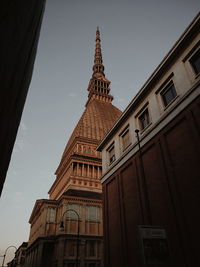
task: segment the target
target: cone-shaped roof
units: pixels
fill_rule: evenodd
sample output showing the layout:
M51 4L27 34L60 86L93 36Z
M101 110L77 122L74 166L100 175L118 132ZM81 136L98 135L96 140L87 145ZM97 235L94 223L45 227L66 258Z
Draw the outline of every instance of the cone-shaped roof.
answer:
M87 140L92 140L96 143L102 140L105 135L113 125L115 121L120 117L121 111L117 108L111 104L113 98L110 94L110 81L105 77L104 70L101 48L100 31L98 26L96 32L95 46L95 50L93 70L93 74L88 87L89 94L88 95L88 100L86 104L86 108L75 128L70 138L64 151L63 156L65 155L73 142L75 138L81 138Z
M122 112L116 107L110 103L105 102L95 99L93 99L87 106L85 110L75 128L70 138L64 151L63 156L67 152L75 138L79 138L86 139L93 141L97 143L102 140L105 135L110 129L113 125L116 120L118 119Z
M73 150L77 142L92 144L97 146L119 117L121 115L121 111L112 104L113 97L110 94L110 81L105 77L104 70L102 55L101 50L100 37L100 33L99 28L97 28L96 35L95 46L95 50L93 70L92 78L90 79L89 84L87 90L89 91L88 96L88 100L85 109L72 134L66 146L62 156L61 161L57 169L56 173L59 177L63 170L70 161L66 160L78 152Z

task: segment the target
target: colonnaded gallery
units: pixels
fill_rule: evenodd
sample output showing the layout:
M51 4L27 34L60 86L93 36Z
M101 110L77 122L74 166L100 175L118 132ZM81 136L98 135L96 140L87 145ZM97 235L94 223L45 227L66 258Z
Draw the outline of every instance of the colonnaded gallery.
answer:
M100 33L97 27L96 36L96 43L92 78L89 80L88 90L88 99L85 106L85 110L74 130L65 148L59 165L56 171L56 178L49 191L49 199L41 199L37 200L33 209L29 222L31 226L25 263L26 267L65 266L76 267L74 266L87 267L99 267L103 266L103 236L102 213L102 187L100 182L100 178L102 173L102 166L101 153L96 151L96 147L121 114L121 111L112 105L113 98L110 94L110 81L105 77L101 49Z

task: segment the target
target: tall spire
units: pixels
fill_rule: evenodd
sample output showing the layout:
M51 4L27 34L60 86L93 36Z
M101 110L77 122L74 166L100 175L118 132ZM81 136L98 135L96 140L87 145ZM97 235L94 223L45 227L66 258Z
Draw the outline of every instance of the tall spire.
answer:
M93 76L98 76L98 77L103 75L104 76L105 76L104 71L104 67L102 63L103 63L101 49L101 45L100 32L99 27L97 27L96 34L96 38L95 42L96 40L95 49L94 61L93 70Z
M95 48L95 53L94 58L93 73L92 78L91 78L87 89L89 92L88 96L88 100L86 104L86 106L94 99L104 102L111 103L113 99L113 98L110 94L110 81L105 77L104 70L103 60L102 59L101 46L100 33L99 28L98 26L96 31Z

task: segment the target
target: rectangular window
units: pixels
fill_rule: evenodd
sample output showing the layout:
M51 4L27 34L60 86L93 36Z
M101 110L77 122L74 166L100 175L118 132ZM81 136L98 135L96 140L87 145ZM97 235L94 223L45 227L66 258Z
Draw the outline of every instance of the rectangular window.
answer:
M69 256L74 256L75 254L75 245L73 241L68 241L69 249Z
M50 207L49 207L47 211L47 222L50 223L55 223L56 219L56 208Z
M115 159L115 149L114 144L109 148L108 152L109 156L109 162L110 164L115 161L116 157Z
M165 107L170 104L177 95L176 90L174 84L171 84L161 92L161 97L162 95L163 102L165 106Z
M145 129L150 123L150 119L148 110L147 107L139 117L138 117L140 125L141 130Z
M89 241L89 256L93 257L96 256L96 242L92 240L93 241Z
M66 213L66 217L69 219L74 220L78 220L78 217L76 213L77 212L79 216L80 219L81 217L82 206L78 204L72 203L68 203L68 205L67 209L72 211L69 211Z
M100 219L100 210L98 206L86 206L86 220L89 221L99 221Z
M193 68L196 74L199 74L200 72L200 48L191 58L189 61Z
M121 135L122 145L123 150L124 150L131 144L130 133L129 128L126 128Z

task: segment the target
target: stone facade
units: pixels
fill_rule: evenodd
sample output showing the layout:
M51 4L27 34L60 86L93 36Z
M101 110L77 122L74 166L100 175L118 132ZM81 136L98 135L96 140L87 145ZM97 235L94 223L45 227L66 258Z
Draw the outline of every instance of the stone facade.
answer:
M27 242L23 242L16 251L15 253L15 257L14 258L11 262L7 263L7 266L10 267L24 267L25 265L25 261L26 249L28 244Z
M121 113L111 102L113 98L110 94L110 81L105 77L101 51L100 34L99 29L97 29L96 36L96 45L92 78L90 79L88 87L88 99L84 112L76 126L67 144L56 172L56 178L49 191L49 199L45 199L37 200L29 221L31 225L30 235L29 240L26 259L26 267L64 266L97 267L103 266L103 245L102 200L102 187L100 182L100 178L102 174L102 168L101 153L96 151L96 147L112 126ZM63 222L64 232L60 232L60 223Z

